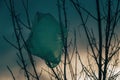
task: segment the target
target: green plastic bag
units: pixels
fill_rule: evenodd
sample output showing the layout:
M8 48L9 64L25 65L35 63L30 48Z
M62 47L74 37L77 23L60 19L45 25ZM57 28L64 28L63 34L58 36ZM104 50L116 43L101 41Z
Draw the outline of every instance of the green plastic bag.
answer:
M36 13L35 17L31 31L31 32L27 41L27 46L29 49L32 55L34 55L43 59L49 67L53 68L57 66L59 63L61 59L63 44L62 46L61 31L60 26L56 19L50 14L49 13L45 14L39 13L37 11L37 15Z

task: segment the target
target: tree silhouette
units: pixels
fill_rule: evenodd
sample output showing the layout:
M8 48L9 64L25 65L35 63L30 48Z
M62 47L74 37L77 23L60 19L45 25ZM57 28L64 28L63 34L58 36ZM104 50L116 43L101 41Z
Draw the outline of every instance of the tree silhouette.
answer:
M85 33L87 37L92 54L92 56L94 59L97 65L98 69L98 79L96 76L94 72L90 73L90 76L94 78L92 79L99 80L104 80L108 79L112 80L110 79L114 76L108 75L109 73L109 65L112 60L113 56L116 56L114 55L118 54L119 50L119 39L116 40L115 38L119 38L116 36L117 34L115 31L115 30L117 27L117 26L119 19L119 14L120 0L116 0L116 2L114 5L114 1L108 0L106 0L106 3L101 5L106 5L104 6L100 6L102 1L96 0L95 1L96 8L96 12L97 16L94 16L94 14L90 13L88 10L81 6L79 0L70 0L78 13L82 22L82 25L85 31ZM87 24L84 19L82 10L84 11L92 18L97 22L97 26L94 27L97 27L98 31L98 37L97 39L94 35L96 34L93 29L91 30L90 31L89 26L85 25ZM115 10L111 9L114 7ZM117 58L114 60L118 60ZM104 11L102 10L103 8L104 10ZM102 22L105 21L105 23ZM105 38L102 37L106 36L105 37ZM115 42L115 43L112 42L116 41ZM115 63L113 64L118 64L116 63ZM112 49L114 48L114 50ZM115 77L114 79L116 79ZM114 47L113 46L114 44Z
M81 6L81 4L80 0L57 0L58 14L59 22L61 33L61 38L63 46L63 59L62 59L60 64L54 68L50 68L49 67L50 71L40 67L41 71L41 73L38 73L36 67L33 56L32 55L26 43L26 41L23 35L24 35L21 29L24 27L28 29L30 31L32 26L31 22L28 9L28 0L24 1L25 0L21 0L22 3L25 11L26 15L27 24L24 24L24 23L17 13L15 5L14 0L9 0L9 3L5 0L4 1L7 7L10 12L13 25L14 33L16 38L17 44L14 44L10 41L7 38L3 37L6 41L16 49L17 49L19 54L17 54L18 56L19 61L17 62L18 64L25 73L25 78L26 76L27 80L31 80L33 79L37 80L41 79L42 72L43 71L47 72L48 73L51 80L68 80L68 76L70 76L69 79L74 80L83 80L81 79L88 80L115 80L119 77L120 71L116 72L115 70L117 69L119 59L120 41L118 35L119 33L116 31L118 28L120 16L120 0L106 0L105 2L102 0L95 0L95 4L92 4L96 6L95 12L97 13L91 13L91 11L89 11L83 6ZM68 17L69 13L67 11L67 6L68 2L72 3L72 6L77 13L75 15L79 14L79 18L80 27L83 27L85 34L84 34L87 38L88 43L87 50L86 55L87 53L87 60L88 65L86 67L86 63L82 62L81 57L80 51L78 50L80 45L77 44L78 40L79 42L78 33L82 31L81 30L77 30L73 27L73 33L72 31L73 37L70 41L69 38L70 34L69 33L69 22ZM25 59L23 55L23 49L26 49L29 59L30 62L34 73L31 73L28 69ZM7 67L12 76L14 80L16 80L14 74L8 65ZM93 19L93 23L95 23L95 26L91 27L92 26L87 23L90 22L90 19ZM77 65L80 64L82 68L82 69L79 70L80 67ZM75 59L74 63L76 64L74 66L73 62L73 58ZM96 66L98 70L94 70L95 66ZM66 33L64 33L64 29L65 27ZM97 28L97 32L96 29L93 28ZM68 73L66 72L70 72L70 74Z

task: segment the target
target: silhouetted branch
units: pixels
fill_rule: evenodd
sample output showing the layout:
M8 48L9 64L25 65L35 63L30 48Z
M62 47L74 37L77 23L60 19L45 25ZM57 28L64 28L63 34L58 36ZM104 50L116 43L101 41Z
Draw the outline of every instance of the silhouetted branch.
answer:
M18 50L19 49L16 45L11 42L5 37L3 35L3 39L9 44L13 47Z
M7 68L11 74L13 79L14 80L16 80L14 75L12 71L9 67L8 65Z

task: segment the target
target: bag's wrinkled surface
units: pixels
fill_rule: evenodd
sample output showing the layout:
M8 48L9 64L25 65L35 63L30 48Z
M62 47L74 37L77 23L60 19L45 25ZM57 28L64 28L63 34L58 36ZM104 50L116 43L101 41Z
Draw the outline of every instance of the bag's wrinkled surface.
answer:
M27 41L27 45L31 53L32 54L41 58L44 60L45 60L46 64L50 67L52 68L56 67L59 63L61 59L63 45L62 44L61 35L61 31L60 26L56 19L50 14L49 13L47 14L37 13L35 17L35 20L34 20L30 35Z

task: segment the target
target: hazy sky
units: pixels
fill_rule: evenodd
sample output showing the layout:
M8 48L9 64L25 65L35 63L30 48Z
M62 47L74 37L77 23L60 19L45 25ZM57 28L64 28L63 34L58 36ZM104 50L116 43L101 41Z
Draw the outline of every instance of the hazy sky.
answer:
M5 41L2 36L4 36L12 42L14 43L15 41L14 33L13 31L12 24L10 16L10 14L3 1L4 0L0 0L0 43L1 41L0 46L0 78L5 75L10 75L7 73L6 66L7 65L9 65L15 68L16 69L18 69L17 64L15 63L17 58L16 57L16 52L14 48L12 47L7 43ZM31 21L31 23L33 19L36 12L38 11L44 13L50 13L57 19L58 19L57 4L56 0L28 0L29 2L29 12ZM80 21L79 17L77 13L72 6L72 4L68 2L67 9L68 16L70 27L72 28L81 24L78 22ZM95 10L96 9L95 6L95 0L81 0L81 5L88 9L91 13L95 14L96 13ZM26 18L24 13L24 9L22 5L20 0L15 0L15 6L16 10L20 15L23 21L26 23ZM95 22L94 24L92 18L88 24L94 27L95 32L97 32L96 27L93 26L95 26ZM87 40L83 40L81 44L82 44L83 47L84 43L86 43ZM82 39L85 39L85 36L82 34L84 34L82 30L81 33L81 34L84 38ZM28 35L27 31L26 33L25 31L25 35ZM4 79L5 78L1 79L4 80ZM5 0L8 1L10 0Z
M13 30L12 28L12 24L10 16L10 14L3 1L4 0L1 0L0 5L0 42L3 42L0 45L0 53L5 53L3 52L7 50L6 49L10 48L10 46L6 44L6 43L2 38L3 35L7 37L11 40L13 40L14 34L12 30ZM33 18L36 12L38 11L44 13L50 13L57 19L58 19L57 4L56 0L29 0L29 9L30 19L33 20ZM70 26L75 26L79 25L79 18L71 4L70 2L68 6L67 4L67 10ZM24 12L23 6L22 5L20 1L21 0L15 0L16 10L20 15L24 22L27 20L25 20L26 18ZM84 6L89 8L88 10L92 11L91 12L95 9L94 6L96 5L92 5L94 1L95 0L88 1L90 0L81 0L82 2L80 3L84 5ZM85 4L86 3L88 4Z
M14 43L15 43L15 39L13 29L11 20L9 11L8 10L3 1L4 0L0 0L0 43L1 41L0 46L0 80L2 79L3 80L7 79L8 80L7 77L9 78L11 77L8 72L6 68L6 65L9 65L14 70L16 71L14 72L19 72L19 70L16 70L19 68L16 63L17 58L16 56L16 52L14 48L12 47L7 43L5 41L2 36L4 36L9 40ZM57 20L58 18L57 5L56 0L29 0L29 12L31 21L31 23L33 19L36 12L38 11L44 13L51 13ZM76 12L72 6L70 2L68 6L67 4L67 9L69 21L71 27L78 26L79 24L79 19L77 14L76 13ZM20 15L23 21L26 22L26 18L25 16L23 7L20 1L21 0L15 0L15 6L16 10ZM93 5L91 4L93 0L89 1L90 0L82 0L82 3L86 3L87 2L86 6L85 4L84 6L93 7ZM88 8L91 10L94 8ZM9 0L5 0L7 1ZM19 77L18 75L17 77ZM27 36L27 33L26 34Z

